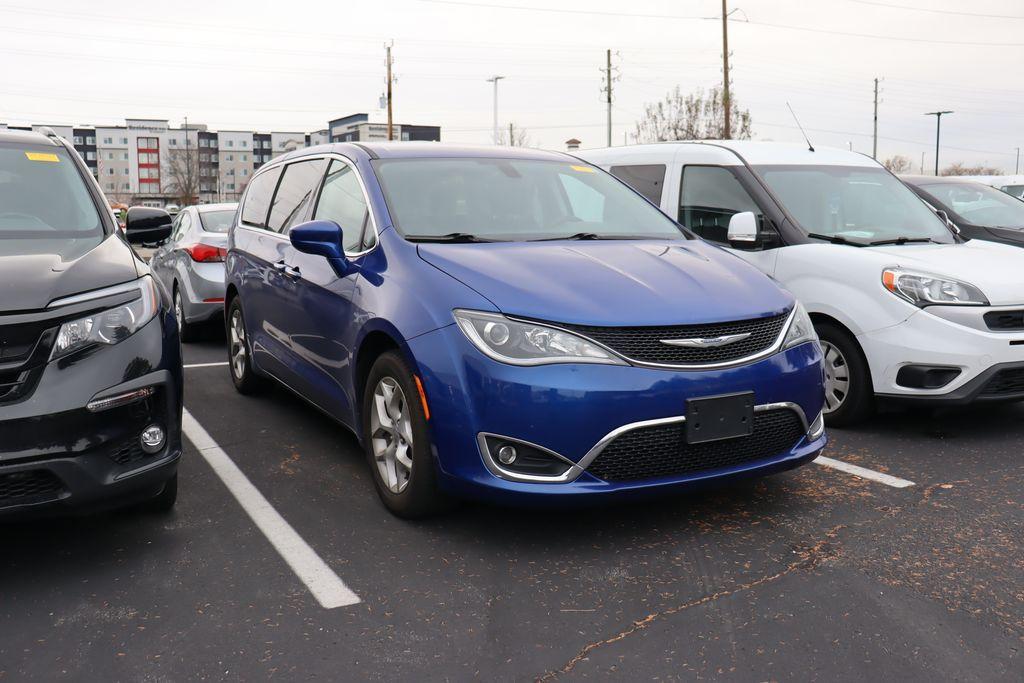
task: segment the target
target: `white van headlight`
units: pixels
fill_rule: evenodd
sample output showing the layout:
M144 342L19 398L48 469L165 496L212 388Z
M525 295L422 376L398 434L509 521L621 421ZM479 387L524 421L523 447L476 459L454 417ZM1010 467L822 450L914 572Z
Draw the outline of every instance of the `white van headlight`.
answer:
M528 366L555 363L589 363L627 365L624 361L597 344L565 331L539 324L516 321L499 314L461 309L453 311L456 322L467 337L478 349L491 358L505 363Z
M818 337L808 313L800 302L796 302L795 309L783 342L783 349L787 349L811 341L818 342Z
M136 281L139 297L127 303L74 320L64 322L60 328L51 355L51 360L62 357L89 346L97 344L116 344L135 333L156 315L158 296L155 283L150 276L143 276ZM111 293L121 293L125 291L124 286L117 286ZM104 297L104 291L94 292L94 298Z
M979 288L969 283L946 277L891 268L883 271L882 282L885 288L894 294L920 307L937 304L950 305L989 305L988 300Z

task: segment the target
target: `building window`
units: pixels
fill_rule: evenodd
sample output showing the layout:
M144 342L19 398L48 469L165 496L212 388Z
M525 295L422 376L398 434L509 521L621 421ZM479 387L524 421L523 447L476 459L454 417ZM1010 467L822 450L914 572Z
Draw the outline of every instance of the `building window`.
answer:
M233 155L231 154L227 154L225 158L227 162L228 161L233 161L234 159Z
M83 138L80 136L74 136L73 139L73 144L76 145L82 145L83 143Z
M202 147L209 147L209 140L204 138L199 140L199 146Z
M105 184L108 190L113 190L115 186L115 185L113 182L109 182Z
M248 146L247 141L243 140L241 141L240 142L240 146L244 148L245 148Z
M233 147L234 145L234 141L232 140L228 140L227 142L227 146L229 147Z
M248 173L247 169L242 169L242 171L241 175L244 177L245 177L249 174Z
M130 169L126 168L122 170L124 175L129 175L129 170Z
M124 190L129 190L130 188L130 184L128 183L123 183L122 187L123 187Z
M123 152L122 155L122 159L126 161L129 159L129 156L127 152Z
M240 155L240 160L243 162L247 162L248 160L248 155L244 154Z
M86 154L86 158L91 161L96 159L96 153L92 151L88 151Z
M87 145L95 145L96 138L93 136L87 136L85 140Z
M105 137L104 139L103 137L103 144L104 144L108 145L113 144L113 138L109 137Z
M121 139L120 137L120 144L125 145L127 145L129 141L130 140L126 137L122 137Z
M108 152L107 154L107 158L108 160L112 160L114 159L114 155L113 152Z
M115 169L111 168L109 168L105 170L107 170L107 174L112 176L113 175L115 174Z
M172 137L171 139L170 137L170 146L177 146L177 139Z

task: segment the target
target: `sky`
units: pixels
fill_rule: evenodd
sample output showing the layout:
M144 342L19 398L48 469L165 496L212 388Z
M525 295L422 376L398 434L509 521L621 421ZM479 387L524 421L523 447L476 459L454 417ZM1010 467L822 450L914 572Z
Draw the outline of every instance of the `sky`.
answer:
M441 124L444 142L487 143L492 140L493 86L486 79L500 74L498 121L526 129L531 146L559 149L573 136L592 148L606 143L606 105L601 91L606 48L614 52L613 144L624 144L647 105L678 85L685 93L722 82L721 0L435 0L242 2L181 0L165 3L0 0L0 123L122 125L124 118L154 118L205 123L214 130L309 131L325 128L327 120L363 110L384 121L378 102L385 86L384 45L392 44L395 63L394 108L396 123ZM927 171L934 166L935 118L925 111L954 110L942 119L941 163L988 164L1014 173L1017 148L1024 144L1024 4L1018 0L730 0L729 42L734 99L751 112L755 140L801 141L787 102L815 144L872 153L873 78L880 78L879 159L902 153Z

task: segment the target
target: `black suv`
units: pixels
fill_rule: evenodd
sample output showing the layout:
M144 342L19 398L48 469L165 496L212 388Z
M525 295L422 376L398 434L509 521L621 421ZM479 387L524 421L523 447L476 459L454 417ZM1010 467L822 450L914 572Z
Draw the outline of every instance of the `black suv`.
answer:
M160 289L117 226L99 188L75 150L53 134L4 131L0 133L0 517L26 513L86 510L139 503L154 510L170 510L176 499L178 462L181 452L182 365L177 326L165 292ZM127 232L154 242L169 235L170 219L161 209L130 209Z

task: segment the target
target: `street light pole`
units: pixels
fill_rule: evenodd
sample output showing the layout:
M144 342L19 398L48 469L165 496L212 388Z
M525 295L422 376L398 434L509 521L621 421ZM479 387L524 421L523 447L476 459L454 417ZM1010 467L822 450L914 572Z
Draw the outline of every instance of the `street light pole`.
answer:
M1016 150L1015 174L1019 174L1020 151L1020 147L1017 147Z
M942 115L955 113L952 111L938 111L934 112L928 112L923 115L932 115L936 116L936 142L935 165L935 176L939 176L939 147L940 141L941 119Z
M506 77L500 75L496 75L486 80L494 84L493 105L493 139L495 146L500 143L498 119L498 82Z

